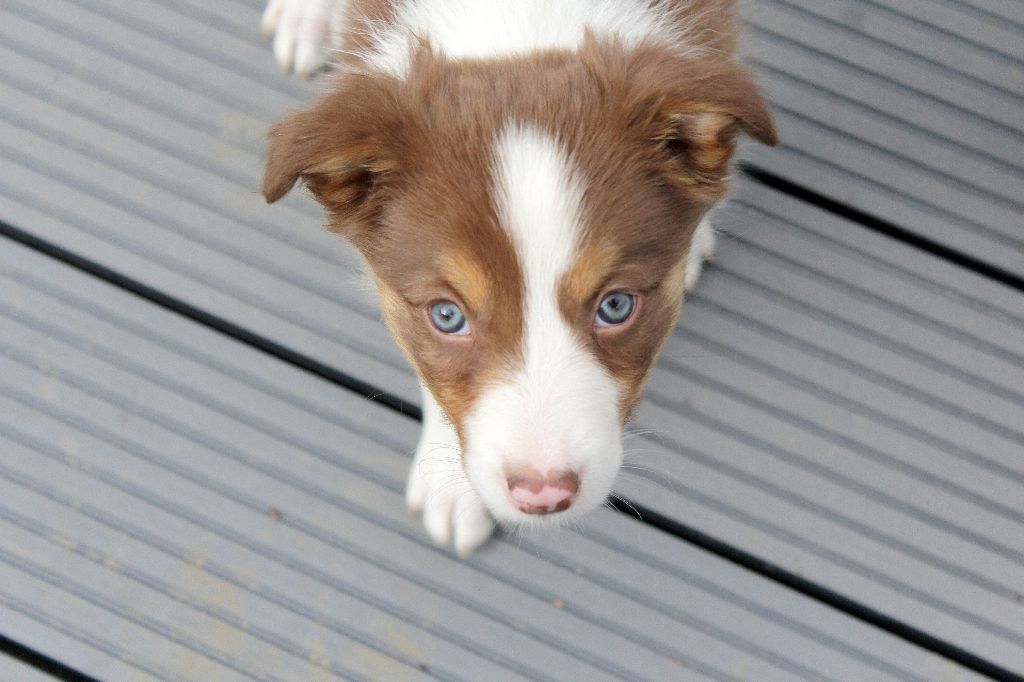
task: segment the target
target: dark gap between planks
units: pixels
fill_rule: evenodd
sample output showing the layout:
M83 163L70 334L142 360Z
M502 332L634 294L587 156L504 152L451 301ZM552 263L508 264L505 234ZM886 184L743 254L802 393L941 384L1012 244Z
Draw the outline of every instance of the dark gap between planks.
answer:
M761 576L1000 682L1024 682L1024 677L974 654L952 643L934 636L692 527L663 515L633 500L612 498L611 507L616 511L749 570ZM402 398L183 301L1 220L0 235L26 246L159 306L386 407L410 419L421 421L422 413L418 406ZM742 165L741 172L766 185L873 230L885 234L1024 292L1024 279L912 234L896 225L836 201L754 166ZM93 679L0 635L0 650L58 678L79 682Z
M803 185L791 181L753 164L741 163L738 168L742 174L763 185L826 211L870 230L884 235L1024 293L1024 277L951 248L906 229L892 222L831 198Z
M0 634L0 654L6 655L55 678L69 682L101 682L95 678L86 675L42 653Z

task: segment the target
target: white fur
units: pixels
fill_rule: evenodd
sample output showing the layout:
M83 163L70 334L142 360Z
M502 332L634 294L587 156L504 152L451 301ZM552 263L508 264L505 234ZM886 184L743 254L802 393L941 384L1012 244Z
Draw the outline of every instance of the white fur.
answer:
M460 446L454 429L445 417L430 392L421 385L423 409L423 428L407 483L406 502L411 511L422 512L424 524L429 534L437 544L446 545L453 541L457 553L464 556L480 546L494 531L494 523L464 473Z
M274 35L273 47L275 56L281 68L286 72L293 68L297 74L307 77L326 61L327 54L338 46L342 32L347 0L270 0L262 16L261 31L264 36Z
M481 545L494 530L492 515L505 522L531 522L543 519L518 512L508 497L506 469L524 465L539 470L575 470L581 474L580 496L570 510L554 515L555 519L569 519L600 504L609 491L623 458L618 416L619 389L600 364L581 344L559 313L555 287L575 259L583 223L584 180L556 139L534 128L511 125L496 143L494 196L504 225L517 249L526 286L522 364L506 382L485 389L465 422L468 457L463 457L457 435L428 390L423 389L424 426L408 480L407 505L421 513L430 536L441 545L452 542L461 555ZM376 48L362 56L371 68L404 78L419 37L428 40L433 48L451 58L489 58L515 56L542 49L577 49L587 30L602 38L620 40L627 48L648 41L686 51L685 30L662 2L644 0L407 0L393 25L367 22L365 29L375 38ZM263 33L275 33L274 53L282 68L308 76L339 45L347 0L270 0L263 17ZM685 288L692 289L715 245L714 233L706 219L693 235L687 262Z
M579 47L588 28L598 37L619 39L626 47L633 47L646 40L670 47L680 41L679 30L673 26L673 15L665 4L633 0L409 0L401 5L395 22L374 29L376 48L364 57L373 68L403 79L408 72L411 55L421 39L428 39L433 49L452 59L509 57L549 49L573 50Z
M570 510L557 515L561 520L593 508L605 500L622 460L618 410L619 388L597 359L584 348L558 310L557 285L575 260L582 227L583 179L556 140L535 128L511 125L497 141L495 153L495 204L517 251L525 282L524 318L525 324L521 364L508 380L484 390L464 422L467 473L478 493L495 517L504 522L527 522L539 519L519 512L509 500L506 472L525 465L541 472L571 470L580 472L580 496Z
M369 68L401 78L407 76L411 56L421 39L427 39L434 49L453 59L509 57L547 49L578 49L587 29L600 38L620 40L625 47L634 47L645 41L689 51L698 49L686 43L687 26L667 2L637 0L409 0L400 3L396 20L385 24L372 17L365 17L365 24L354 28L372 34L376 47L361 56ZM348 0L270 0L263 15L262 28L264 35L274 34L274 53L282 69L307 76L326 61L328 54L340 45Z
M686 291L691 291L695 289L701 275L704 261L713 259L717 238L709 219L706 215L698 226L692 237L687 257L684 285Z

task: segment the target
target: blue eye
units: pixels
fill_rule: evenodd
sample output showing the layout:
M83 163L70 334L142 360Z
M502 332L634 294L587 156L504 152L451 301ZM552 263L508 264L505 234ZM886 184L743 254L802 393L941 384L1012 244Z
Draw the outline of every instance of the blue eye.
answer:
M431 305L430 310L431 321L438 330L445 334L464 335L469 333L469 326L463 311L454 303L450 301L441 301Z
M612 326L624 323L630 318L635 308L635 299L633 295L621 292L613 292L604 297L599 306L596 317L596 325L601 326Z

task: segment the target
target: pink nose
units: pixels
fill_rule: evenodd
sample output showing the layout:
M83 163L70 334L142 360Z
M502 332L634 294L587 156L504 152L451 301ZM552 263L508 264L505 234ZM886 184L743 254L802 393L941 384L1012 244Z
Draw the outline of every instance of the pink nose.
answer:
M508 475L508 484L511 498L519 510L528 514L546 514L563 511L569 508L574 501L579 491L579 476L576 472L550 470L546 476L534 469L522 469Z

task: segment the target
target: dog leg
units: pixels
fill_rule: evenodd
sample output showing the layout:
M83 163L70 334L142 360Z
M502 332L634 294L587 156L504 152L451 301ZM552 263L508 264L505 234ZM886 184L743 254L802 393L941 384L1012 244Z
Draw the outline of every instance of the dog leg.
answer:
M446 545L453 541L457 553L464 556L483 544L495 528L494 522L467 478L462 465L461 449L454 429L443 414L430 392L425 387L421 390L423 398L423 429L410 472L406 492L406 502L411 511L422 512L424 524L431 538L439 545Z
M296 74L306 78L327 60L329 50L337 47L346 0L270 0L262 17L261 30L264 36L274 35L273 47L275 56L283 71L287 72L293 68Z
M687 257L684 285L686 291L691 291L695 289L701 274L704 261L713 259L717 239L713 228L708 217L705 217L698 226L692 237Z

